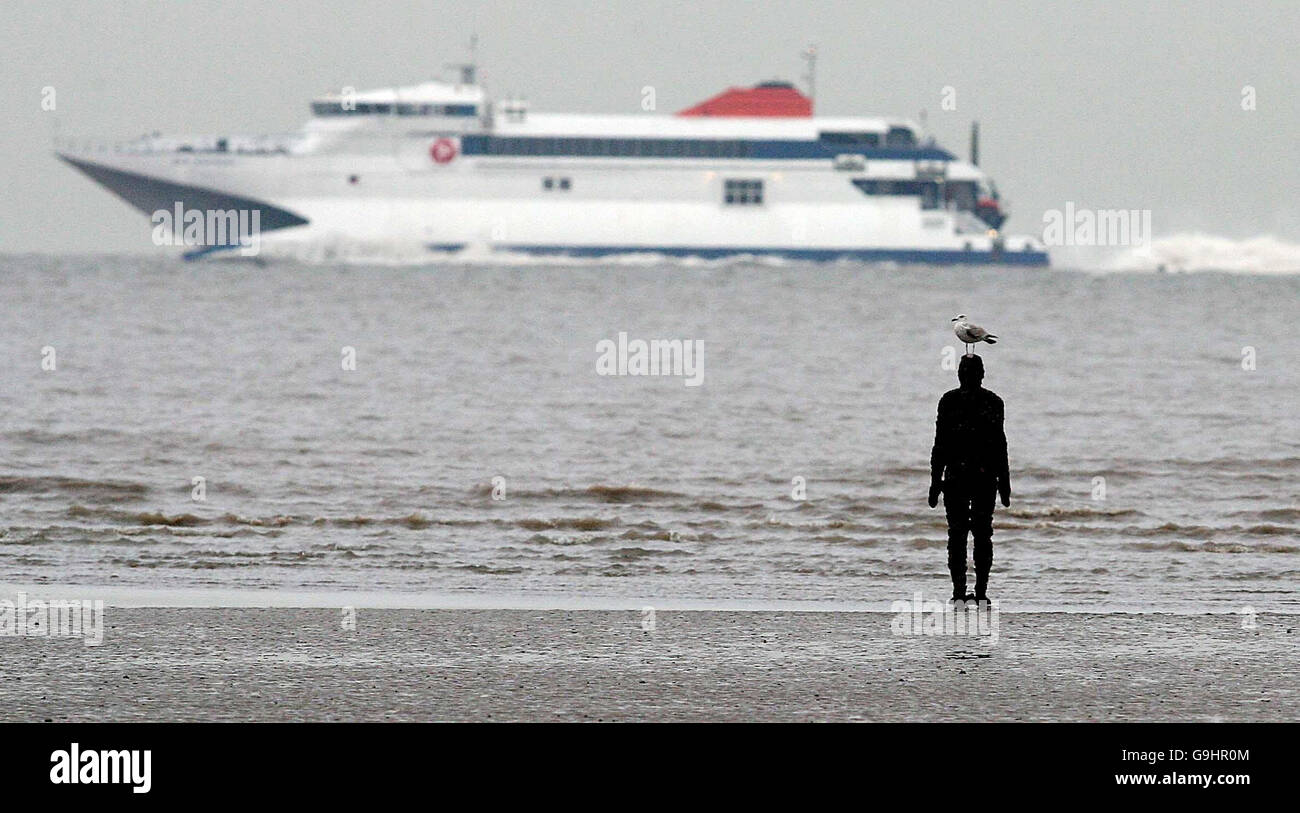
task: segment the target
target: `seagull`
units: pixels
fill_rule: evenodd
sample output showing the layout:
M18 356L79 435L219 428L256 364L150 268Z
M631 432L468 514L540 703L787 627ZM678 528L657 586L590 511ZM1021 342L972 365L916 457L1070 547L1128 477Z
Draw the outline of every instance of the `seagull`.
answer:
M970 345L985 342L992 344L996 344L997 336L989 333L986 329L968 322L965 314L960 314L951 320L955 334L966 346L967 355L971 354Z

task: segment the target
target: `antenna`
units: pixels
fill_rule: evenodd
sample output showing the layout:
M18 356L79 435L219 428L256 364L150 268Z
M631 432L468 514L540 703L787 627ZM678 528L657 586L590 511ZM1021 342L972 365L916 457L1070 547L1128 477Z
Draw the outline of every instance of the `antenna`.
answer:
M477 84L477 33L471 35L469 45L469 58L467 62L459 63L446 63L445 67L458 69L460 73L459 84L472 86Z
M810 108L815 104L816 94L816 67L817 53L815 44L809 44L807 48L800 54L806 64L806 71L803 77L807 84L808 91L808 95L810 99Z

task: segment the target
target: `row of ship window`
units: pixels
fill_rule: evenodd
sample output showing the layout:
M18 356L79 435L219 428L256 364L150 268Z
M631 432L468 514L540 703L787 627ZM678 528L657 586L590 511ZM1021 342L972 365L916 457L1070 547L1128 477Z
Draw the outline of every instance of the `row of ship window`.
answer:
M743 158L749 155L748 142L733 140L667 139L546 138L525 138L495 137L486 140L482 145L472 144L476 153L489 155L592 156L628 157L690 157L713 158Z
M574 137L513 137L472 135L462 138L466 154L523 156L626 157L746 158L756 155L771 157L772 151L792 150L801 153L812 150L814 155L823 150L865 148L910 149L916 145L911 131L904 128L895 128L883 137L880 133L822 133L819 142L768 142L732 139L606 138Z
M314 102L311 107L315 116L384 115L419 116L440 116L471 117L477 115L477 106L469 104L378 103L360 102Z
M724 183L724 202L728 205L761 205L763 201L763 181L747 179L727 179ZM544 191L568 191L573 187L570 177L561 177L547 176L542 179L542 187Z
M852 182L865 194L891 196L921 196L923 209L939 209L941 192L938 183L923 181L894 181L857 179ZM724 179L723 200L726 205L762 205L764 201L764 182L760 179ZM543 191L568 191L573 187L570 177L547 176L542 179ZM948 194L947 198L961 197Z

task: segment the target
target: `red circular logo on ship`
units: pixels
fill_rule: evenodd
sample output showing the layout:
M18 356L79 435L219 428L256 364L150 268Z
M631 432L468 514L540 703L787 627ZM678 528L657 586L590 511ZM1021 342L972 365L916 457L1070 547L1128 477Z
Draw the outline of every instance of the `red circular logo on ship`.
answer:
M454 141L448 138L439 138L433 144L430 149L430 154L433 160L439 164L446 164L453 160L457 154L457 147Z

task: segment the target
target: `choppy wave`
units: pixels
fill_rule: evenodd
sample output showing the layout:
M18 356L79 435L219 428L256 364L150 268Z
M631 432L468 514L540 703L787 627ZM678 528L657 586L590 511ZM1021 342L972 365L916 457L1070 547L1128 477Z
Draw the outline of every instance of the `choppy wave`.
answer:
M168 515L158 511L133 511L85 506L73 503L67 510L67 515L72 518L100 519L122 524L135 525L179 527L191 527L212 524L212 520L188 513Z
M1170 458L1118 459L1099 461L1094 465L1079 465L1037 466L1030 464L1019 466L1015 472L1017 478L1029 478L1047 481L1089 481L1093 476L1120 477L1166 477L1173 473L1192 473L1202 476L1208 473L1234 474L1272 479L1292 473L1300 474L1300 458L1288 456L1284 457L1222 457L1198 459L1181 457Z
M837 536L893 537L900 533L933 532L940 539L945 525L943 512L893 507L888 503L852 500L820 508L810 501L777 508L759 502L717 503L713 498L638 486L595 486L584 488L542 490L532 493L542 504L558 503L557 510L497 515L482 512L477 500L445 506L445 514L413 511L388 515L365 513L282 513L259 515L142 509L75 502L62 511L64 517L129 532L132 528L201 529L212 534L222 527L242 527L266 532L295 527L351 529L382 528L421 530L438 527L453 529L499 528L504 531L587 533L624 529L627 538L664 538L665 534L684 534L701 540L711 533L798 535L821 542ZM1172 536L1204 540L1228 537L1300 536L1296 523L1300 510L1287 508L1232 512L1232 516L1249 521L1232 524L1203 524L1168 521L1157 524L1137 524L1151 515L1136 508L1098 504L1062 505L1019 503L1009 509L997 508L996 527L1009 531L1032 531L1049 540L1065 535L1103 539L1119 535L1139 538ZM596 506L626 506L628 516L606 514ZM44 487L38 478L28 478L21 486L31 488ZM91 494L101 494L101 482L86 484ZM124 487L124 492L135 498L139 489ZM62 477L55 487L68 487Z
M1249 544L1230 542L1215 542L1211 541L1200 543L1177 541L1149 542L1140 541L1125 543L1128 549L1153 552L1219 553L1234 554L1246 553L1259 554L1300 554L1300 547L1274 544Z
M1022 519L1090 520L1140 516L1142 512L1135 509L1125 508L1110 508L1090 506L1062 507L1056 505L1039 508L1012 507L1007 509L1002 509L1007 515Z
M170 514L154 510L129 510L72 504L65 513L71 519L96 520L126 527L193 528L225 525L272 529L280 529L291 526L325 527L356 529L372 526L405 528L419 530L441 525L464 528L479 526L493 526L534 531L546 530L591 532L625 526L623 519L588 516L525 517L509 519L486 517L475 519L433 517L420 512L394 516L376 516L356 514L339 516L291 515L247 516L229 513L206 517L186 512ZM641 523L642 529L668 534L653 523Z
M1278 508L1274 509L1266 509L1255 511L1249 511L1235 512L1235 515L1254 517L1269 522L1275 522L1296 521L1300 520L1300 508ZM1300 529L1296 532L1300 533Z
M126 481L110 480L91 480L72 477L56 476L0 476L0 493L47 494L58 494L77 495L84 498L107 500L129 500L140 499L149 494L150 488L145 484Z
M1267 523L1244 526L1236 525L1218 527L1205 525L1167 522L1158 526L1150 527L1129 526L1121 530L1126 536L1142 537L1174 535L1195 539L1212 539L1219 536L1296 536L1300 531L1296 527Z
M511 489L506 492L509 499L553 501L581 501L605 503L641 503L683 498L689 496L681 492L634 485L617 485L596 484L586 487L542 489L538 490L518 489ZM492 484L484 483L476 486L473 493L479 496L490 496L494 488Z

